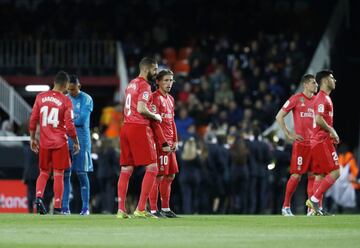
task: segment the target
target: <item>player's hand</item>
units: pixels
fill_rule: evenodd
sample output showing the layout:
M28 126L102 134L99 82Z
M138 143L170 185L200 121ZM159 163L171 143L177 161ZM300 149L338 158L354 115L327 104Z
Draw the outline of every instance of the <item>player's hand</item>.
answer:
M171 149L173 151L171 152L176 152L178 149L178 142L174 142L174 143Z
M39 151L39 143L37 139L31 139L30 143L30 147L33 152L38 153Z
M172 151L170 145L169 147L168 143L164 143L162 146L162 151L168 153L170 153Z
M339 144L340 140L338 135L336 131L333 129L330 131L330 136L333 140L334 144Z
M74 144L73 147L74 154L78 154L80 150L80 145L78 144Z
M302 141L305 139L300 135L291 133L290 132L287 136L290 141L296 141L294 140L298 141Z
M162 122L162 118L160 114L154 114L154 119L160 122L161 123Z

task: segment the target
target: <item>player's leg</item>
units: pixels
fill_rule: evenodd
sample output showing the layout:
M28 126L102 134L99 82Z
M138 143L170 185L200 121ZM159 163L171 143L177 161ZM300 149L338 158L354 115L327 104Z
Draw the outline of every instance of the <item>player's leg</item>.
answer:
M36 198L35 203L37 211L37 213L41 214L45 214L48 212L47 211L43 203L43 197L45 189L51 170L50 171L51 165L51 151L48 149L44 149L40 147L39 152L39 162L40 172L36 182Z
M117 186L118 198L118 209L117 218L129 218L126 212L126 208L125 206L128 187L129 181L134 169L133 164L133 160L131 152L129 143L127 137L129 134L129 125L125 124L121 130L120 137L120 151L121 149L120 157L120 161L121 169L119 177Z
M71 178L71 169L66 169L64 172L64 189L62 203L62 212L65 214L70 214L70 205L69 207L70 201L70 196L72 191Z
M90 214L89 209L90 188L90 185L87 172L85 171L78 171L77 174L79 180L80 186L80 190L82 202L82 209L80 215L88 215Z
M64 188L64 170L62 169L55 169L53 170L54 176L54 182L53 186L54 196L54 214L60 214L62 213L61 209L62 205L62 199Z
M179 172L175 153L172 153L167 155L168 159L168 161L164 161L165 166L164 173L165 171L165 176L160 185L161 207L162 205L161 213L167 217L173 218L178 216L170 209L170 204L171 186L176 174Z
M301 178L301 173L304 160L303 157L303 151L304 146L296 142L293 145L291 161L290 168L290 172L291 176L289 178L286 186L284 200L281 212L283 216L293 216L292 212L291 211L291 203L292 197L298 185Z
M158 217L162 217L159 211L157 206L158 204L159 186L162 180L163 180L163 176L161 175L157 175L156 179L152 188L149 196L150 212Z
M71 161L70 163L70 158L69 151L67 143L64 146L58 149L52 151L51 161L52 161L54 177L54 183L53 187L54 195L54 214L62 214L61 208L62 206L62 200L64 189L64 171L70 167Z
M126 203L126 197L130 178L133 172L133 166L123 166L122 165L121 170L119 177L117 188L118 188L118 218L128 218L128 217L125 205Z
M166 217L173 218L177 217L177 216L170 208L170 202L171 186L173 181L175 177L175 174L168 174L170 175L166 175L163 180L160 184L160 188L161 204L161 211Z
M324 193L332 186L340 175L339 168L338 157L334 146L330 140L327 141L316 145L313 149L316 153L318 169L316 172L320 174L327 174L318 187L311 198L307 200L306 205L314 210L317 214L324 215L320 208L320 202L322 198ZM314 183L316 183L316 178Z
M146 202L149 196L151 190L153 186L156 179L157 173L158 175L158 170L157 163L153 163L148 165L147 164L145 174L142 181L141 192L139 201L137 206L137 210L141 212L145 211Z

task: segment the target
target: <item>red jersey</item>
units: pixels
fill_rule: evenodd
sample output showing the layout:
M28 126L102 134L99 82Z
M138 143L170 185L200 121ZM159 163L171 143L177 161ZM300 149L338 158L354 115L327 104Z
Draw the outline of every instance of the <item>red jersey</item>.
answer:
M303 137L305 139L300 143L310 144L310 140L311 134L313 130L313 123L314 117L313 104L315 97L308 98L305 94L301 93L297 93L290 97L283 106L282 110L286 112L292 111L293 115L294 125L295 132Z
M126 99L125 101L124 116L124 123L143 124L150 125L150 120L141 114L137 111L137 107L138 101L143 101L149 107L152 101L151 88L149 83L145 79L141 77L137 77L130 82L125 91L125 95Z
M158 90L152 94L153 101L152 106L152 111L161 115L163 121L159 124L163 133L165 139L167 143L172 147L173 143L177 141L177 135L175 123L174 118L174 100L172 96L168 94L164 95ZM158 141L161 141L161 138L157 137L156 137Z
M73 121L73 110L71 100L63 94L59 92L50 90L50 91L39 93L36 98L32 111L30 119L30 124L29 129L34 132L38 123L40 124L40 147L48 149L54 149L62 147L63 145L67 143L67 135L74 138L77 136L75 127Z
M324 91L320 90L316 97L314 101L314 110L315 114L314 119L316 115L321 115L325 121L329 126L333 127L333 104L331 99L329 95L327 95ZM319 126L314 122L313 131L313 133L311 137L311 143L316 144L322 142L327 139L330 138L330 134Z

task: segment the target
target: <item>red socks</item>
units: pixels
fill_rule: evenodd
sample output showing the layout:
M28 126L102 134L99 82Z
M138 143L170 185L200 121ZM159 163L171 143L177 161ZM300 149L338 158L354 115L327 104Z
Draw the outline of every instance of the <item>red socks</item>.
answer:
M316 176L311 175L313 176L308 176L307 191L308 199L310 199L310 198L313 194L314 190L313 192L315 177Z
M171 186L173 179L171 178L165 178L161 181L160 186L160 190L161 202L162 208L170 208L169 203L170 200Z
M64 178L63 180L64 175L64 171L62 170L58 170L54 169L54 183L53 187L54 195L54 208L61 208L62 203L62 199L64 188Z
M148 198L153 186L156 179L156 177L158 173L157 166L151 169L147 168L143 179L142 184L141 192L139 202L137 208L139 211L143 211L145 210L146 202Z
M118 182L118 209L124 212L126 212L125 206L126 198L128 187L130 176L131 178L132 171L121 171Z
M151 211L155 211L158 210L157 206L159 190L158 190L160 182L161 182L161 177L157 177L155 181L149 196L150 209Z
M43 196L47 181L48 181L49 176L49 172L47 171L40 170L40 173L37 179L36 184L36 197L38 197L42 198Z
M287 183L286 189L284 202L283 204L283 208L286 207L290 207L290 204L292 196L296 189L299 182L299 179L292 176L291 175Z
M322 180L320 185L316 191L314 191L314 197L320 200L320 202L322 202L323 194L333 185L335 181L331 176L329 173L323 180Z

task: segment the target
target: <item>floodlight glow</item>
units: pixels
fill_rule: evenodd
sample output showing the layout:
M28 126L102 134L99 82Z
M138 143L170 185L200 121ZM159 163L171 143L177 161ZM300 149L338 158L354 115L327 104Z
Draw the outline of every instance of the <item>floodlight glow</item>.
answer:
M51 88L47 85L27 85L25 88L26 91L31 92L40 92L47 91Z

